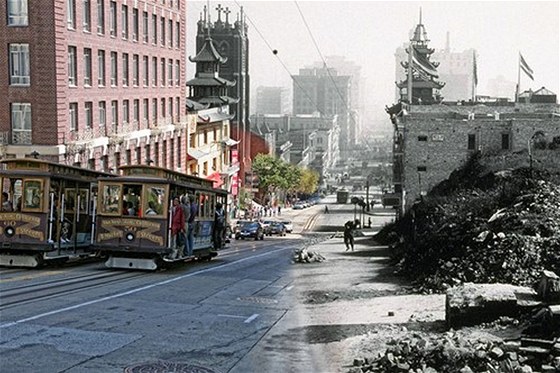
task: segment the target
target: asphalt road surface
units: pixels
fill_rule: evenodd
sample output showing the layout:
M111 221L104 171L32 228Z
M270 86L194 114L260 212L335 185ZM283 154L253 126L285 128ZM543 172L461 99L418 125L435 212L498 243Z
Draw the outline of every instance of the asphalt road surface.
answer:
M283 211L283 217L294 221L294 233L283 237L266 237L264 241L234 241L211 262L183 264L164 271L146 272L107 269L99 262L53 268L33 269L0 269L0 371L4 373L49 372L89 373L144 372L333 372L338 370L327 367L320 350L303 348L309 340L305 330L292 326L301 324L301 318L308 318L295 294L306 275L291 262L292 250L311 244L317 245L332 234L347 216L337 216L336 205L329 206L332 213L324 214L324 204L298 211ZM350 207L346 206L346 214L352 214ZM275 340L278 334L283 340Z

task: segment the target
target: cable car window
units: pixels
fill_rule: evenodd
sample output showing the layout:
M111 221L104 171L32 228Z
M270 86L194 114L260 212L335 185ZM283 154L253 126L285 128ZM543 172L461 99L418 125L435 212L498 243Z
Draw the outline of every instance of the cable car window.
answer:
M141 216L141 195L142 187L141 185L127 184L123 184L123 189L125 193L123 196L123 206L122 215L131 216Z
M38 211L42 209L42 187L43 183L42 180L25 180L23 187L23 210L29 210Z
M146 217L147 215L154 216L161 216L165 214L164 205L166 198L166 188L163 186L146 185L146 189L145 204L143 207Z
M64 210L67 212L74 212L76 203L76 190L74 189L66 188L64 194L65 192Z
M87 189L79 189L78 191L78 195L79 199L76 201L79 206L79 212L82 214L86 214L88 213L89 201L89 190Z
M121 194L122 186L117 184L103 184L101 192L101 206L100 210L102 213L118 215L120 214L121 198Z

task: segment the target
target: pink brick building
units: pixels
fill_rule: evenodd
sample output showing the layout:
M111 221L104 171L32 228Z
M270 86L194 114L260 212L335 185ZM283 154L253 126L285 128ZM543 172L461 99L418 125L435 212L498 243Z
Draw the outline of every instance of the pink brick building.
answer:
M7 0L0 3L0 42L5 49L0 58L0 157L6 158L27 156L34 151L40 153L39 157L98 170L110 171L123 164L149 163L182 171L186 171L187 137L187 115L185 110L186 82L185 2L177 0L57 0L33 5L29 0Z

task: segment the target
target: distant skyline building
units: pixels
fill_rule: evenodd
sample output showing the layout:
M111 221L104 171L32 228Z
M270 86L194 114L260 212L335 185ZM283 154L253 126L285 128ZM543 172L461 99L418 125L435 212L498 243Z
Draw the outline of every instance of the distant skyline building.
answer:
M450 35L448 31L446 41L446 45L444 49L435 50L431 56L433 60L438 61L439 65L437 66L438 76L438 80L446 84L440 89L440 93L444 101L464 101L472 100L476 95L476 66L477 54L475 49L467 49L461 52L456 52L451 49L450 44ZM401 47L397 48L395 54L395 71L396 81L400 81L406 79L406 70L403 70L401 63L408 61L408 54L405 52L408 47L408 42ZM396 90L396 100L400 99L398 87ZM418 26L424 26L420 24Z
M256 114L290 114L289 90L283 87L276 87L260 86L257 88L256 105Z
M354 113L350 120L349 126L350 138L355 139L356 143L360 137L356 135L361 132L363 124L361 119L365 118L365 106L364 101L363 88L367 85L365 79L362 75L362 67L358 65L353 61L347 60L346 57L333 55L334 56L326 56L325 59L326 65L330 68L334 68L339 76L351 76L352 78L350 82L350 96L351 109ZM316 61L312 67L320 68L324 65L323 61Z
M293 75L293 114L297 115L318 113L322 116L327 116L338 115L338 122L340 129L339 145L341 152L349 150L356 142L356 135L355 130L350 129L352 104L351 99L351 76L340 76L334 68L304 68L299 70L299 75Z

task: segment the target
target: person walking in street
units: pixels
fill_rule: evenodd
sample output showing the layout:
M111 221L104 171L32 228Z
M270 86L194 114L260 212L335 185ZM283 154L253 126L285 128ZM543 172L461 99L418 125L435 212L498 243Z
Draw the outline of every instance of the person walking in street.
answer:
M344 243L346 247L346 251L350 250L354 251L354 231L356 227L354 221L347 221L344 226L344 231L343 235L344 239Z
M329 210L327 205L325 205L325 214L329 214Z
M176 259L183 256L182 249L182 242L184 231L184 219L182 206L180 204L179 197L175 197L173 200L172 216L171 223L171 244L172 252L169 259Z
M188 228L187 235L188 247L188 251L187 256L192 256L194 252L194 240L195 220L198 213L198 205L195 200L195 195L190 194L189 197L190 211L190 215L188 219Z
M223 239L225 224L225 212L222 205L219 201L217 204L216 202L216 207L214 219L214 224L213 241L215 250L219 250L223 248Z

